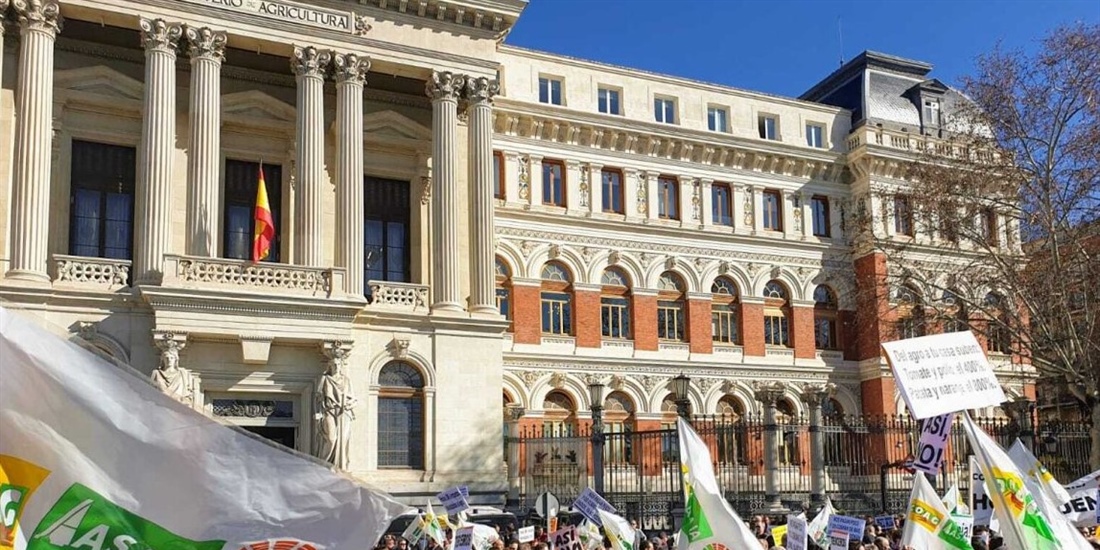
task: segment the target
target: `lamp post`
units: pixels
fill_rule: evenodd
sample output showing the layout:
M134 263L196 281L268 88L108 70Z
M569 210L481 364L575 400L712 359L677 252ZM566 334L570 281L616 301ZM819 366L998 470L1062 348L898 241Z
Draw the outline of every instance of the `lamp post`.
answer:
M593 452L593 466L594 488L596 492L602 494L604 490L604 449L605 437L603 431L603 420L602 416L604 399L605 385L601 382L594 380L588 384L591 414L593 423L591 437Z
M691 379L683 373L672 379L675 402L677 410L677 414L686 421L690 422L690 402L688 397Z

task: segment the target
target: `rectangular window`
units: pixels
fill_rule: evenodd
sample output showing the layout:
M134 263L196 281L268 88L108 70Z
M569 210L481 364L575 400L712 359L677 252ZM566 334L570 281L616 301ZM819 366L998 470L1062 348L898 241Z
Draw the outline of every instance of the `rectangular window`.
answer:
M404 468L421 471L424 467L423 430L423 397L378 397L378 467L383 468Z
M510 301L511 297L510 289L506 288L497 288L495 292L496 301L500 315L504 316L506 320L512 320Z
M789 346L789 341L788 320L786 316L774 315L765 315L765 341L766 345L779 346Z
M940 123L940 108L939 101L934 99L927 99L923 101L922 119L924 126L938 126Z
M504 199L505 195L504 156L502 152L498 151L494 151L493 155L494 181L494 197L497 199Z
M894 210L895 232L901 235L914 236L914 232L913 213L910 198L904 195L897 195L894 200Z
M655 116L655 120L662 123L675 124L676 122L676 108L674 99L664 98L655 98L654 102Z
M781 192L774 190L764 190L762 196L763 218L763 228L767 230L778 231L782 231L782 215Z
M814 323L815 337L815 349L832 350L837 348L836 335L835 320L831 318L817 318Z
M819 237L830 237L830 211L828 198L823 196L812 196L811 201L812 227L813 235Z
M990 246L997 246L998 242L998 220L996 211L991 208L985 208L982 212L982 230L985 243Z
M714 304L712 307L712 337L714 342L733 344L739 342L739 332L737 324L737 316L734 310L734 306L726 304Z
M134 199L136 174L136 148L72 140L71 174L69 255L118 259L132 259Z
M664 219L679 220L679 183L675 178L665 177L658 177L658 214L660 218Z
M364 274L365 282L372 281L410 282L410 193L408 181L377 178L366 176L364 180L365 228ZM367 289L369 296L369 285L364 285Z
M620 91L608 88L598 88L598 108L600 113L616 115L621 115L620 106Z
M541 292L542 331L544 334L561 335L571 335L571 308L570 295L566 293L552 292Z
M684 341L684 330L683 303L676 301L658 301L657 321L658 323L658 338L662 340L679 341Z
M732 193L729 185L716 183L712 185L712 219L714 224L718 225L733 226L732 201Z
M601 297L601 313L602 335L606 338L618 338L622 339L630 337L629 310L629 302L627 298L613 297Z
M543 178L543 203L548 205L561 206L565 206L565 167L563 161L544 159L542 162Z
M728 132L728 112L726 109L719 107L708 107L708 126L709 130L724 133Z
M817 124L806 124L806 131L807 145L816 148L823 148L824 146L823 138L824 132L824 127Z
M562 80L549 77L539 77L539 102L545 104L562 105Z
M601 173L602 181L602 208L603 212L622 214L624 213L623 195L623 175L620 170L612 169L603 169Z
M259 181L260 167L258 162L227 159L225 169L223 236L223 257L244 260L251 260L255 221L254 213ZM281 165L264 163L263 172L272 218L275 223L275 238L270 247L269 254L265 261L279 263L282 226L280 222L282 180Z
M778 120L776 117L768 115L763 115L758 118L758 127L760 138L768 140L778 140Z

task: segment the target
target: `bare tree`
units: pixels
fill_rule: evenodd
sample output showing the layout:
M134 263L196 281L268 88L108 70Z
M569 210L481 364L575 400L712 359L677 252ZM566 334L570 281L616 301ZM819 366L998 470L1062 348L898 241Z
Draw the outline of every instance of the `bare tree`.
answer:
M906 174L912 185L894 209L915 226L914 238L885 240L878 245L898 271L890 275L895 289L908 282L924 291L919 299L895 291L894 301L903 309L899 322L900 334L922 330L921 324L935 324L939 330L961 330L968 326L986 340L990 350L1022 357L1043 376L1063 377L1072 393L1090 410L1092 425L1091 461L1094 468L1100 466L1100 157L1100 26L1079 24L1056 29L1048 35L1034 52L996 50L979 58L975 75L963 81L961 91L970 99L948 114L942 134L918 138L916 158Z

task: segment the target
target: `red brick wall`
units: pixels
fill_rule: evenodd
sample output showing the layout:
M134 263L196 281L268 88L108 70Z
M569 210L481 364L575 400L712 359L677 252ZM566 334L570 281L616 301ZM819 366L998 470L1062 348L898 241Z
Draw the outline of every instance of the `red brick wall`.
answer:
M747 356L765 356L764 330L764 308L763 304L759 304L741 303L741 309L742 337L744 353Z
M886 281L886 257L880 253L873 253L860 258L855 261L857 307L854 327L856 360L862 360L880 357L880 344L891 332L893 314L889 306Z
M636 350L654 351L658 350L657 323L657 296L633 295L633 302L631 324Z
M540 286L530 286L518 285L513 287L513 323L514 339L515 343L536 344L541 343L541 325Z
M859 333L855 329L855 325L856 311L840 310L838 314L837 333L838 343L841 350L843 350L845 360L857 360L858 353L857 346L857 338L854 336Z
M796 358L802 358L813 359L816 355L815 351L814 332L814 307L792 307L791 332L791 342Z
M574 290L574 313L576 344L579 347L585 347L596 348L601 347L602 335L600 291Z
M893 378L876 378L863 381L861 385L863 412L874 415L879 414L885 414L889 415L896 414L896 407L894 399L895 393L895 383Z
M711 301L707 299L692 299L688 301L687 324L687 336L690 343L690 349L691 353L711 354L713 350L713 342L711 320Z

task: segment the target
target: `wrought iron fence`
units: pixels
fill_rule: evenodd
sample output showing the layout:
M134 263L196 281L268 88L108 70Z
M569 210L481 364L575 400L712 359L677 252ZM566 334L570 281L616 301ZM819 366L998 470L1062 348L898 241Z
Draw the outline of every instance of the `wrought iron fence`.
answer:
M786 511L810 508L815 475L819 477L823 491L838 509L851 514L872 514L902 510L908 499L914 473L905 466L915 453L921 425L908 417L830 416L814 427L804 418L781 419L769 426L761 417L693 417L692 424L709 447L717 480L726 497L741 515L777 512L776 499ZM618 510L641 521L648 530L672 529L682 500L678 438L674 428L635 431L621 426L594 439L590 426L568 426L527 426L504 439L511 486L510 500L518 507L531 507L539 494L552 491L563 504L571 502L585 487L596 486L596 475L602 476L603 494ZM1089 473L1089 425L1081 423L1042 424L1032 429L1003 418L978 419L974 422L1007 449L1019 436L1061 481L1071 481ZM969 443L957 420L946 452L944 468L934 483L941 492L954 483L965 496L970 491ZM596 472L593 451L602 445L603 468ZM767 471L766 453L773 453L776 466L773 474ZM774 476L775 495L767 495L768 475ZM814 455L815 437L820 439L820 457ZM774 446L766 445L768 431L774 432Z

